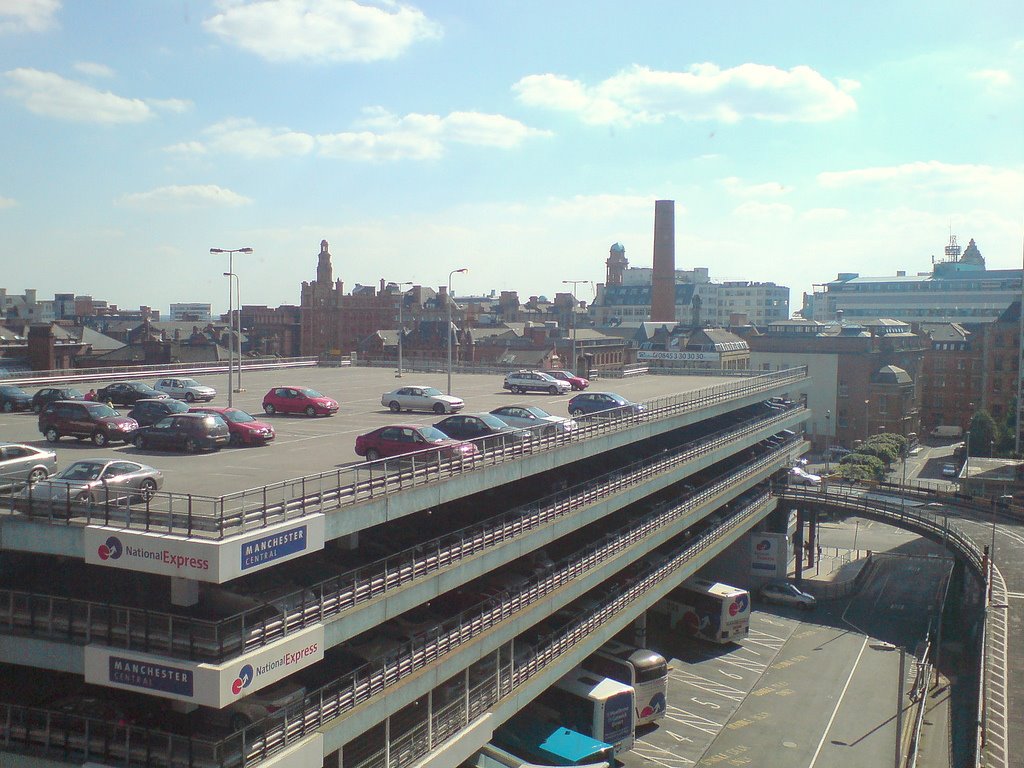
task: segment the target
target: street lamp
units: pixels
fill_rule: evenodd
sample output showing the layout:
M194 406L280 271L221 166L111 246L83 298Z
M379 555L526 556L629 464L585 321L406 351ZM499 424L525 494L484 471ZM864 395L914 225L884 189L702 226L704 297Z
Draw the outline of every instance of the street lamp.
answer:
M404 328L402 316L404 304L404 293L401 289L402 286L414 285L411 281L397 283L396 284L399 288L399 317L398 340L398 368L396 377L401 378L403 373L403 344Z
M447 394L451 396L452 364L452 311L451 309L453 301L452 296L452 278L455 273L467 273L469 268L461 268L450 271L448 278L448 288L446 297L447 309L447 326L446 330L447 336Z
M240 393L244 391L241 385L241 346L240 335L241 329L240 312L241 308L240 299L240 281L238 275L232 272L224 272L224 276L229 277L229 290L230 288L230 278L235 278L235 303L237 307L235 320L229 315L229 326L234 322L233 344L237 346L235 350L235 359L237 366L234 393Z
M970 429L965 434L964 448L965 452L965 458L963 474L963 482L961 488L962 492L966 493L969 488L969 469L970 447Z
M210 254L220 254L227 253L229 256L229 268L227 274L234 274L233 269L233 257L234 253L252 254L253 250L250 246L236 249L210 248ZM229 345L228 397L228 403L229 407L233 405L232 398L232 383L233 351ZM232 297L230 279L229 280L229 329L231 324L233 312L233 301ZM241 362L240 351L240 339L239 341L239 384L240 385ZM239 338L240 336L240 318L239 320Z
M870 437L869 414L869 406L870 400L865 398L864 402L865 408L865 441Z
M830 428L831 410L827 409L825 413L826 426L825 445L825 472L827 476L830 471Z
M587 280L562 280L562 284L570 284L573 286L572 299L573 297L572 312L570 317L572 341L571 346L572 362L570 368L572 375L577 375L576 336L576 325L575 321L576 311L576 305L575 292L579 284L591 282Z

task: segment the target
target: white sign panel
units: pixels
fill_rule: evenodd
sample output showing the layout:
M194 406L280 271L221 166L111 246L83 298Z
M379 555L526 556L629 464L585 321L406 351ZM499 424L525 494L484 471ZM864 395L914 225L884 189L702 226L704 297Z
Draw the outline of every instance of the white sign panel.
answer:
M750 537L751 545L751 575L773 578L783 578L787 575L788 555L788 537L781 533L752 533Z
M209 540L98 526L87 526L83 536L85 562L101 566L220 583L323 549L325 538L325 518L321 513L221 540Z
M637 360L686 361L711 362L720 362L721 358L720 353L692 351L637 351Z
M321 624L291 635L262 648L218 665L183 661L166 657L128 652L95 645L85 646L85 681L92 683L220 708L289 676L295 672L321 661L324 656L324 631Z

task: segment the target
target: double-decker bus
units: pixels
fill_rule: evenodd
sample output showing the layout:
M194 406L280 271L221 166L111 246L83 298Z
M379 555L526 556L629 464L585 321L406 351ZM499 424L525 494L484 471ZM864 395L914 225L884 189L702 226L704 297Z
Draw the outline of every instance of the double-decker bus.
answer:
M558 713L559 722L566 727L613 746L616 754L631 749L634 742L635 720L635 700L633 687L577 667L538 697L538 702Z
M723 644L740 640L748 636L751 599L746 590L698 577L692 577L668 593L659 605L660 609L668 614L671 628L681 623L686 634L712 642Z
M651 723L666 715L669 666L664 656L652 650L638 648L612 639L584 661L582 665L585 669L633 687L635 700L635 723L637 727Z

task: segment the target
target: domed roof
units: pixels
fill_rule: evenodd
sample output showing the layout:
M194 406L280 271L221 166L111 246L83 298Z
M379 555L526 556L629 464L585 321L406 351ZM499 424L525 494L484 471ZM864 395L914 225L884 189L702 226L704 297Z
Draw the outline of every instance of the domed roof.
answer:
M909 373L903 369L893 365L888 365L881 368L871 376L871 382L881 384L911 384L913 380Z
M625 246L618 242L616 242L610 247L610 252L619 253L625 253Z

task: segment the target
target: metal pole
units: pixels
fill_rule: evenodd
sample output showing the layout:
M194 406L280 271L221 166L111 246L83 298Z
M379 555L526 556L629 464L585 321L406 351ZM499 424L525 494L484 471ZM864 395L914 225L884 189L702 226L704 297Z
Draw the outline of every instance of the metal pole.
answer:
M402 314L404 301L404 297L400 290L399 295L399 318L398 341L398 366L397 377L401 378L403 373L402 369L403 365L402 356L402 348L404 332Z
M233 399L232 395L234 388L232 380L233 376L235 347L237 343L238 358L238 384L240 392L241 375L240 315L238 321L237 342L232 342L231 337L235 332L233 300L231 290L231 281L229 276L229 316L228 321L229 339L228 348L229 354L228 385L228 403L229 407L233 405ZM227 274L235 276L236 281L239 280L233 271L233 257L234 253L252 254L254 250L250 247L234 249L210 248L210 254L220 254L227 253L229 257L229 269ZM239 300L239 315L240 313L240 285L236 282L236 290Z
M895 768L900 768L901 763L903 716L903 709L905 666L906 662L905 655L905 651L902 647L900 650L899 675L897 693L896 732L895 755L895 760L894 764Z
M571 347L572 360L569 368L572 375L577 375L576 328L576 320L575 322L577 302L575 295L578 284L591 282L587 280L563 280L562 284L570 284L573 286L572 297L573 301L570 319L571 335L572 336Z
M241 313L240 290L240 280L237 274L235 274L236 302L236 339L237 349L236 360L237 364L236 381L236 392L244 392L242 385L242 366L241 343Z
M452 276L456 273L464 273L468 272L467 267L450 271L448 278L448 288L446 297L447 311L447 326L446 330L447 338L447 394L451 396L452 384L452 312Z
M232 325L233 300L231 288L231 279L229 275L228 279L229 287L229 322L228 326L229 332L228 348L229 354L228 385L228 405L230 408L233 404L233 377L234 363L233 359L234 349L234 345L231 339ZM233 252L229 252L229 274L233 273L233 266L232 262Z
M825 472L827 476L830 472L830 427L831 411L827 409L825 413L826 426L825 445L826 443L825 454Z

